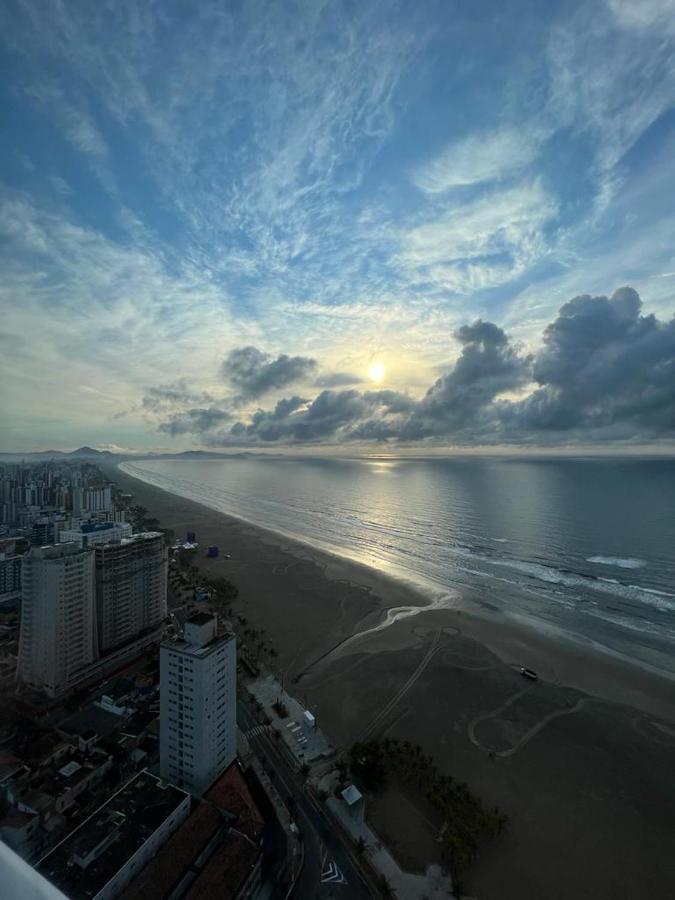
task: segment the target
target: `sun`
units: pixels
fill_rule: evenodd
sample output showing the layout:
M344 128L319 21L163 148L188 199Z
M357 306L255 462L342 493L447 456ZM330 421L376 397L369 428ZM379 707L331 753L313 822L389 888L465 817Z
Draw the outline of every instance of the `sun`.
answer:
M368 373L370 378L373 382L380 383L384 380L385 371L384 364L380 361L375 361L370 365Z

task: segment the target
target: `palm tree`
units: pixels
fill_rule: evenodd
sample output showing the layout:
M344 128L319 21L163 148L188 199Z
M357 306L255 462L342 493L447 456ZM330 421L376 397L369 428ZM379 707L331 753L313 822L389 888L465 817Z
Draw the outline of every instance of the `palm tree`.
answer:
M380 886L380 890L385 897L391 897L393 892L392 893L392 888L388 880L385 875L382 875L379 882Z

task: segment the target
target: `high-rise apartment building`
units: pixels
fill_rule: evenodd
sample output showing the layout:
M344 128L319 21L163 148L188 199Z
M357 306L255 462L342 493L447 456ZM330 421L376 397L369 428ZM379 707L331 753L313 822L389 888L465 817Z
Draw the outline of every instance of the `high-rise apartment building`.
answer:
M61 542L76 541L81 547L89 547L121 540L132 536L132 525L123 521L106 521L81 524L77 527L73 527L59 531L59 538Z
M119 540L94 546L95 560L98 637L100 651L103 655L127 643L146 636L149 643L158 639L158 633L167 614L167 586L168 552L161 532L146 532L124 537Z
M0 606L6 602L18 600L21 595L21 555L16 545L24 543L20 540L11 538L9 539L0 539Z
M55 697L87 679L101 677L112 668L141 653L145 647L160 640L166 613L167 589L167 551L162 533L151 532L110 540L110 530L117 527L111 523L111 529L106 529L109 543L95 543L93 548L85 546L80 532L77 540L33 549L22 558L22 610L17 678L25 684Z
M183 639L163 642L160 649L160 770L162 777L195 794L202 794L236 757L236 640L233 634L218 635L216 615L196 612L185 624Z
M17 676L26 685L41 689L51 696L55 696L77 683L98 656L96 625L94 553L81 548L75 543L65 543L52 546L34 547L22 557L22 604L19 655Z

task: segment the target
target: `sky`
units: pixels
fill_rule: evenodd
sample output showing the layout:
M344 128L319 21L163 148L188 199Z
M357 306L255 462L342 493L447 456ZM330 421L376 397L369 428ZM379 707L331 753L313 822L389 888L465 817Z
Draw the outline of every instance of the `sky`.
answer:
M597 0L590 2L320 2L226 2L5 0L0 10L2 153L0 157L0 450L98 448L134 450L318 447L670 447L675 438L675 0Z

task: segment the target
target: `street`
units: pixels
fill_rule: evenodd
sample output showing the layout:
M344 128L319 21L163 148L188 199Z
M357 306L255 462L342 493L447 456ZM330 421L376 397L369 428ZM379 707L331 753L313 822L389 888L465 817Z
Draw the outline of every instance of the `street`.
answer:
M363 881L344 844L328 817L307 794L303 777L294 770L276 739L265 731L250 735L248 739L255 753L268 770L273 769L277 788L285 799L292 798L294 818L303 838L304 850L304 863L291 896L300 900L312 900L334 898L372 898L372 894ZM242 702L238 702L238 719L240 728L247 733L260 724Z

